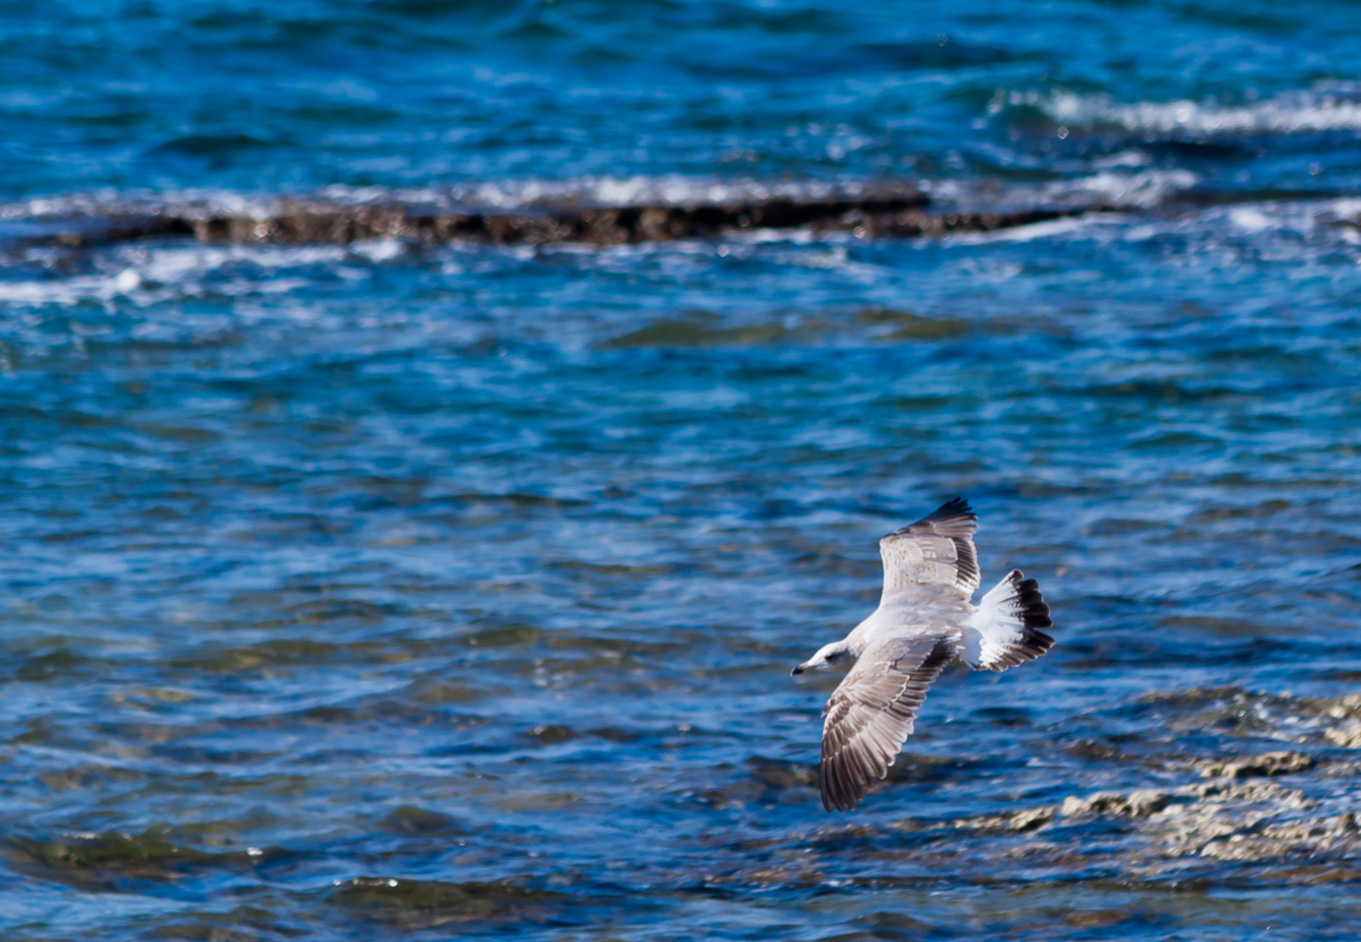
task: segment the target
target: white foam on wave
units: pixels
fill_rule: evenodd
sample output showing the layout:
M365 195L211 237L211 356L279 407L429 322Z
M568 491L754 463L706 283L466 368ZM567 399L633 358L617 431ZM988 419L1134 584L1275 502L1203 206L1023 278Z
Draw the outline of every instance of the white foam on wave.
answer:
M1236 103L1184 99L1123 103L1103 95L1084 95L1064 90L1046 91L1017 91L998 96L989 108L995 115L1009 106L1029 106L1039 109L1063 128L1094 128L1116 126L1132 132L1151 132L1156 134L1209 136L1260 133L1296 133L1338 130L1361 130L1361 85L1335 83L1311 89L1285 92L1266 99Z
M452 183L442 188L413 188L355 187L337 184L320 189L315 195L318 200L344 206L398 204L444 210L472 209L508 211L569 205L630 206L661 203L675 205L763 200L772 198L817 199L845 195L858 195L876 186L866 181L773 181L753 179L720 179L678 175L590 176L565 180L528 178L524 179Z
M1050 200L1069 202L1075 197L1082 197L1084 201L1093 201L1128 206L1150 207L1159 205L1170 197L1193 187L1199 180L1196 174L1184 169L1146 169L1133 172L1113 170L1100 170L1087 176L1050 184L1045 187L1044 196Z
M101 218L145 214L157 214L168 210L187 217L214 215L227 215L257 218L277 213L282 199L276 196L215 189L190 189L166 191L102 189L88 192L48 195L0 204L0 220L35 219Z
M1272 220L1261 208L1254 206L1246 206L1232 209L1229 213L1229 219L1232 224L1242 231L1251 233L1262 231L1272 226Z
M406 251L406 243L396 238L382 238L384 239L363 240L352 243L349 247L352 253L362 257L373 263L382 263L398 257Z
M336 246L222 246L193 243L164 246L122 246L97 260L99 272L57 278L43 277L0 279L0 302L33 305L123 301L138 305L209 294L235 296L289 293L313 283L305 274L289 275L290 271L318 265L334 266L347 256L347 248ZM42 269L56 253L48 249L28 253L27 262ZM241 268L252 265L256 272Z
M1060 235L1065 235L1085 228L1100 220L1096 217L1081 216L1050 220L986 232L952 234L946 238L950 243L963 245L1005 242L1024 242L1050 239Z
M772 198L823 199L838 196L855 196L872 189L875 184L859 181L820 181L816 180L776 181L749 179L718 179L683 175L635 176L625 177L587 177L571 180L529 180L493 182L451 186L446 198L457 204L511 209L528 206L579 204L611 206L632 206L658 203L675 205L767 200Z
M1199 175L1182 168L1163 168L1152 166L1152 159L1144 150L1130 148L1092 161L1089 172L1043 183L1011 182L1000 194L993 182L951 178L920 181L920 186L937 204L970 208L995 206L1000 195L1008 206L1018 207L1031 205L1081 207L1099 204L1153 208L1179 193L1192 188L1200 182Z
M951 237L956 244L1003 243L1007 241L1049 239L1090 241L1103 244L1163 243L1175 264L1210 264L1224 268L1278 265L1283 278L1309 278L1338 265L1361 264L1356 248L1361 242L1361 199L1297 200L1271 200L1231 206L1211 206L1174 214L1137 217L1138 223L1131 225L1129 216L1099 214L984 234L970 234Z

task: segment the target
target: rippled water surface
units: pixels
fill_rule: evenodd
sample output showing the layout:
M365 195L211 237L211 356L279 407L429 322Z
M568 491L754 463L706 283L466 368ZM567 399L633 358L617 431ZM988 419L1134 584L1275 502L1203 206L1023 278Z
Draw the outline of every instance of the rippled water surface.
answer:
M1346 3L1222 3L841 5L830 3L350 3L0 4L0 575L0 936L12 940L480 938L633 939L1348 939L1361 919L1361 699L1361 188L1361 17ZM454 245L224 246L169 239L90 248L23 243L53 218L186 203L250 208L295 195L512 206L554 200L684 200L904 180L973 204L1103 200L1128 210L980 235L880 241L798 232L611 248ZM934 687L903 758L854 815L825 815L815 792L821 707L836 677L790 678L788 669L857 622L879 598L877 538L959 493L975 504L985 585L1016 565L1040 580L1059 626L1050 656L1002 675L951 669Z

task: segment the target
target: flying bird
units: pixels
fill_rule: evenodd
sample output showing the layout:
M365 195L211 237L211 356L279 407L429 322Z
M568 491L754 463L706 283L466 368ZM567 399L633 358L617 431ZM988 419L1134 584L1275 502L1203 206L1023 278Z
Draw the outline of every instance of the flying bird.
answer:
M1054 639L1040 629L1052 627L1050 612L1034 579L1025 579L1021 570L1012 570L974 606L972 599L981 582L973 536L977 528L977 517L964 499L955 498L922 519L880 539L884 573L883 593L878 608L840 641L826 645L791 673L854 665L827 702L818 783L825 810L852 811L876 781L884 779L908 736L930 685L951 662L960 657L974 670L1002 671L1046 654Z

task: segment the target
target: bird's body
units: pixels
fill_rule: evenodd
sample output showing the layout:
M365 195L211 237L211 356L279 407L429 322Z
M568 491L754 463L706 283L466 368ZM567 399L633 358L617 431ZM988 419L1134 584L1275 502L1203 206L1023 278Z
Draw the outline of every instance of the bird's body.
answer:
M1041 628L1050 627L1049 611L1035 582L1014 569L975 606L971 600L981 581L973 539L977 518L964 500L950 501L925 518L884 537L880 543L884 566L884 590L878 608L840 641L822 647L813 658L795 668L794 673L855 662L830 699L825 714L819 784L826 810L852 810L874 782L884 778L909 734L930 683L958 656L975 669L1003 670L1043 655L1054 642Z

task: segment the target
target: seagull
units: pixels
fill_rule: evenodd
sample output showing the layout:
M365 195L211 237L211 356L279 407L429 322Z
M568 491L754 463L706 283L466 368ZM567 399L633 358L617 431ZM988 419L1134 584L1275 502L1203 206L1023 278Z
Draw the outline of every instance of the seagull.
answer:
M971 601L981 581L973 538L978 519L966 500L956 497L922 519L880 539L884 572L883 592L878 608L840 641L824 645L813 657L794 668L792 674L853 664L825 707L818 789L826 812L853 810L876 781L884 779L908 736L930 685L951 662L960 657L973 669L1000 671L1043 656L1055 641L1040 629L1053 627L1049 611L1035 579L1026 579L1020 570L1012 570L974 606Z

